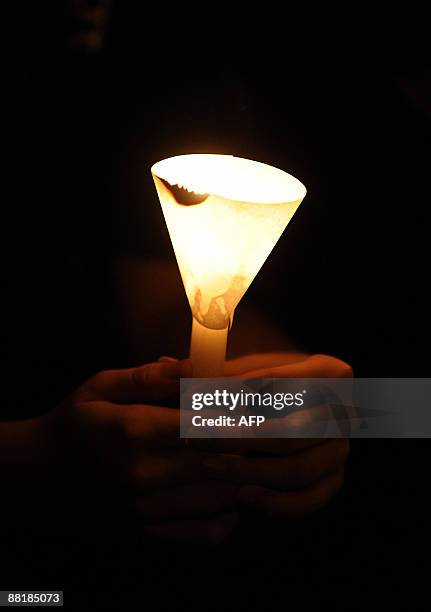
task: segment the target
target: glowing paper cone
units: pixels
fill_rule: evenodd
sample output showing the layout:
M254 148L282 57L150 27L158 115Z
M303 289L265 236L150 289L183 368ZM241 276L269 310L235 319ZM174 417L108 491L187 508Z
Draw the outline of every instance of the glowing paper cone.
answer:
M223 374L228 328L236 307L291 219L306 193L305 187L295 178L280 170L262 163L226 155L194 154L169 158L155 164L151 169L193 316L191 351L194 377L214 377Z

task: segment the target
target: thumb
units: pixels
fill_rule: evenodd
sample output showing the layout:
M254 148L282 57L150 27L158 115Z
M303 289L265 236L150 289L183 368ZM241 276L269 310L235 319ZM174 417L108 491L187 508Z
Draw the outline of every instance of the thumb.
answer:
M87 382L82 390L86 399L102 399L118 403L145 403L170 397L179 392L180 377L190 377L192 373L192 363L188 360L181 361L149 363L135 368L103 371L97 374Z

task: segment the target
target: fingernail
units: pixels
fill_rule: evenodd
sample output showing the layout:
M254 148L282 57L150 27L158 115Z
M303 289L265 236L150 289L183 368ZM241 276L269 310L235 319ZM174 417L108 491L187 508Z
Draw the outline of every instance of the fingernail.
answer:
M133 377L136 383L140 385L151 384L159 384L162 382L179 382L181 368L179 363L181 362L173 361L171 362L160 362L152 363L136 368L133 373Z
M182 369L182 365L180 361L175 360L173 361L166 361L160 362L163 368L162 373L163 371L163 377L175 381L179 384L179 380L181 376Z
M166 356L162 356L158 358L158 362L166 363L166 362L170 363L173 362L177 362L177 359L176 359L172 357Z

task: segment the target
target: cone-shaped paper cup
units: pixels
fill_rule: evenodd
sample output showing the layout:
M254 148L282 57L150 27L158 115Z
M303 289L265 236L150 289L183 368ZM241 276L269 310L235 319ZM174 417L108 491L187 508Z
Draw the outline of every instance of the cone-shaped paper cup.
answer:
M275 245L306 194L306 189L296 178L276 168L257 162L226 155L197 154L173 157L156 163L152 168L152 173L193 316L192 358L195 376L216 376L222 374L228 326L237 305ZM204 339L219 338L215 342Z

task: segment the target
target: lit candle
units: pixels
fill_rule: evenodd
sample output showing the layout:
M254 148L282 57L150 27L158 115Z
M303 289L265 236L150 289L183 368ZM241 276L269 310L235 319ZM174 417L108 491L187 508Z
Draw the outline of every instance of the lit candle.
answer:
M306 193L304 185L286 172L265 164L228 155L195 154L172 157L158 162L151 169L193 317L190 357L195 377L217 377L223 374L228 331L236 307L293 216Z

